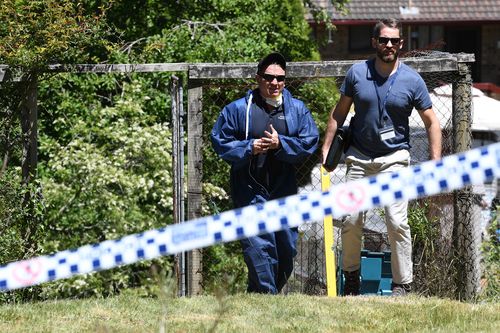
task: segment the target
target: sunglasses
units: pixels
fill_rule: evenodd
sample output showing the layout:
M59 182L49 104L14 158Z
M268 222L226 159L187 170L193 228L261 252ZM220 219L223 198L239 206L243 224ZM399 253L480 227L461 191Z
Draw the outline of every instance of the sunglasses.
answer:
M378 37L378 39L377 39L379 44L383 44L386 45L390 41L392 45L397 45L401 42L401 38L398 37L398 38L379 37Z
M268 74L264 73L259 75L265 80L269 82L271 82L275 79L279 82L283 82L285 79L285 75L276 75Z

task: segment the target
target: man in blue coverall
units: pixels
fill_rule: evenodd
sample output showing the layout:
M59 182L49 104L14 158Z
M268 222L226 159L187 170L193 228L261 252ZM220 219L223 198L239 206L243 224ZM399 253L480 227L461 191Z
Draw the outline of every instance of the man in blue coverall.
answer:
M319 139L318 130L309 110L302 101L295 99L285 87L286 61L280 53L271 53L263 58L258 64L256 78L258 88L247 92L246 96L230 103L223 108L211 132L212 145L217 154L231 165L230 179L232 200L235 208L258 204L297 193L297 184L294 166L316 151ZM277 294L282 290L292 272L298 234L297 228L289 228L277 232L251 237L241 240L244 259L248 269L248 292Z

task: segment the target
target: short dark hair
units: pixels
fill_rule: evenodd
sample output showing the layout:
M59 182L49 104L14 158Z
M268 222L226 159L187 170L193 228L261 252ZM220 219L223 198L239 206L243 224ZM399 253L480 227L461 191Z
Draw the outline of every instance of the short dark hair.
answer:
M286 61L284 57L281 53L277 52L273 52L262 58L258 64L257 69L257 74L263 74L269 65L274 64L278 64L282 69L286 71Z
M390 18L388 19L383 19L376 23L373 30L373 38L377 38L380 37L380 31L381 31L383 27L395 28L399 30L401 38L403 33L402 27L402 23L398 20L394 18Z

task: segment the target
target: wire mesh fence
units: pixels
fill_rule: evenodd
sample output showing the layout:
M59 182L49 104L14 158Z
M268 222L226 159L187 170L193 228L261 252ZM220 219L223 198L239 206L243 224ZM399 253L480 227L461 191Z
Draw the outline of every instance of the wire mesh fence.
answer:
M460 191L439 195L409 202L409 221L413 235L414 281L415 290L424 294L448 297L471 298L477 295L481 279L480 260L480 245L486 217L481 208L483 204L481 198L484 188L467 188ZM221 109L232 101L243 96L247 90L255 88L255 64L210 65L190 64L166 64L160 69L155 65L144 65L133 68L102 68L105 73L112 71L179 72L188 71L188 110L186 119L180 114L179 125L186 121L188 166L187 171L187 219L232 209L229 186L229 165L216 156L209 143L210 131ZM471 83L468 65L473 60L465 55L460 56L440 53L432 54L413 54L405 61L420 72L426 83L443 132L443 156L471 148L472 131L471 124ZM286 87L295 95L306 103L316 121L322 137L330 111L339 97L338 89L346 72L353 62L320 62L316 63L288 63ZM293 274L285 291L321 295L326 294L326 283L323 221L315 221L301 227ZM390 250L382 209L367 212L364 227L363 249L381 252ZM321 190L320 160L319 151L296 167L300 192L304 193ZM426 132L417 112L413 111L410 121L411 154L412 164L417 164L428 159L428 145ZM191 276L199 274L200 266L195 262L202 259L200 251L186 256L187 275L186 284L187 294L194 294L193 287L198 281ZM330 176L331 187L345 181L346 166L342 163ZM340 221L334 221L334 243L337 260L341 256ZM174 201L184 197L182 185L174 191ZM177 149L173 154L184 155L183 149ZM176 141L179 147L184 139L180 136ZM182 108L183 101L179 100L175 103ZM177 177L182 178L183 172L177 172ZM177 184L182 184L182 179L177 179ZM184 210L182 203L177 209Z
M474 202L474 189L466 189L460 192L443 194L410 202L408 215L413 237L414 278L414 289L422 294L454 297L463 292L463 286L477 290L480 275L479 262L480 258L481 222L480 207ZM470 143L460 146L460 142L470 140L472 134L470 124L470 102L456 97L460 84L470 90L471 84L468 68L443 69L442 63L443 57L452 61L453 57L449 54L438 53L421 55L415 54L404 60L417 67L426 83L443 132L443 156L470 148ZM210 130L220 110L234 99L242 97L247 90L256 88L255 81L248 75L230 79L221 74L220 79L202 80L203 98L203 175L203 182L219 186L227 194L207 204L215 212L231 209L229 182L229 165L214 155L209 142ZM298 254L295 260L294 271L285 291L321 295L326 294L326 283L323 220L301 225L298 246ZM295 77L287 74L286 86L294 96L303 100L308 106L320 129L322 138L328 116L338 97L338 88L342 82L345 71L334 68L331 75L319 76L302 74ZM382 252L390 250L382 209L365 212L363 248L370 251ZM411 163L418 164L428 159L428 142L426 130L416 110L410 117ZM296 167L300 193L321 190L320 160L319 152ZM330 176L331 186L345 181L346 166L342 163ZM334 240L336 257L341 256L340 221L334 221ZM458 274L457 267L459 261L467 272L465 276ZM326 88L330 100L321 100L320 94L314 92L324 92ZM242 72L251 73L252 69L243 68Z

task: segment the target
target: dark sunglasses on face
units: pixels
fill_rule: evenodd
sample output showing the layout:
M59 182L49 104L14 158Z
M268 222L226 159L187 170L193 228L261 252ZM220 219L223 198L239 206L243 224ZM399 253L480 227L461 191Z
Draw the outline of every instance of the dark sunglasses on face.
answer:
M401 42L401 38L394 38L382 37L378 37L378 39L377 39L379 44L383 44L386 45L390 41L392 45L397 45Z
M285 79L285 75L277 75L267 74L265 73L260 75L263 79L269 82L271 82L275 79L279 82L283 82Z

